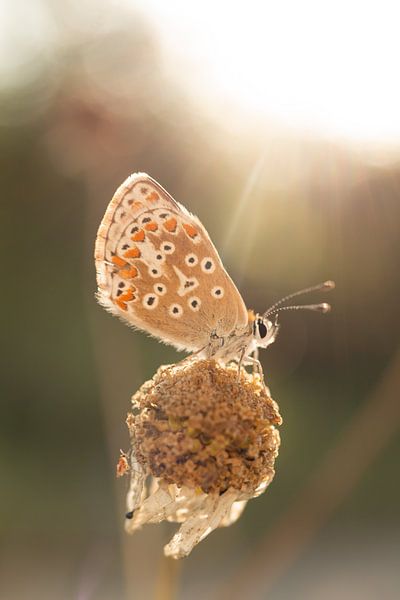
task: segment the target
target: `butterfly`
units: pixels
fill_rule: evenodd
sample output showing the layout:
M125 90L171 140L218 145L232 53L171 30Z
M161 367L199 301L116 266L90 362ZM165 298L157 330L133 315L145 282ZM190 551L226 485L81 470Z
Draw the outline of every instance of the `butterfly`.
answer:
M267 348L276 338L279 327L277 320L279 311L305 309L327 312L331 309L327 303L296 306L281 306L295 296L313 291L333 289L334 283L330 281L291 294L280 300L261 315L248 310L237 288L224 268L218 253L202 223L182 205L174 200L155 180L145 173L134 173L117 190L108 207L98 230L95 247L95 258L98 288L97 299L102 306L131 325L179 349L222 360L261 366L258 360L258 348Z

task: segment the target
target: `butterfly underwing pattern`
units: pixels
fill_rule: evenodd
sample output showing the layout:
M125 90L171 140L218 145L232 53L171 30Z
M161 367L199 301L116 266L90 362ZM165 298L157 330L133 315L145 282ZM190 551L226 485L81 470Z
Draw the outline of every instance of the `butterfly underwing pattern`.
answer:
M208 345L211 335L224 339L237 328L246 328L248 323L248 313L239 292L224 268L217 252L201 222L178 203L154 179L143 173L138 173L131 176L119 187L106 211L97 235L95 254L98 288L98 300L106 309L134 326L180 349L195 351Z

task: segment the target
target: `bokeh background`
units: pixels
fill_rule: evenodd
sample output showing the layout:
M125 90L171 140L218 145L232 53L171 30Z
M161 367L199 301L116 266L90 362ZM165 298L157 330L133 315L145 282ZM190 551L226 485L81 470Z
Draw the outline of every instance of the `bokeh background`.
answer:
M400 441L399 266L400 244L400 115L398 9L395 2L295 2L197 3L120 0L16 0L1 4L0 135L2 281L1 420L1 599L149 599L153 598L352 599L398 598L400 583ZM119 449L128 449L128 436L124 422L131 394L164 363L177 361L182 355L124 326L96 304L93 248L97 227L114 190L129 173L147 171L203 221L248 306L260 312L286 293L330 278L338 288L327 297L335 309L326 317L310 313L282 315L279 340L261 355L268 383L283 415L282 442L275 480L264 495L250 503L238 524L211 534L178 568L162 558L162 546L172 534L171 526L149 526L130 539L123 533L125 482L114 478Z

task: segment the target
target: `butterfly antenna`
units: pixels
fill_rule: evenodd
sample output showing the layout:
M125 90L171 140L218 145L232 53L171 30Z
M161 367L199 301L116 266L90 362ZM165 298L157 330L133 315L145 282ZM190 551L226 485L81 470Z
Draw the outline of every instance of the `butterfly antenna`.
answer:
M284 297L271 306L263 315L264 318L283 310L298 310L302 309L318 311L324 313L329 312L330 308L330 305L325 303L319 304L290 306L278 308L283 303L295 297L317 291L329 291L335 288L335 282L329 280L317 285L306 288L290 294Z
M326 313L331 310L331 306L327 303L319 303L321 304L299 305L294 305L281 307L277 308L271 313L269 313L269 316L273 315L277 315L279 312L293 310L309 310L317 312Z

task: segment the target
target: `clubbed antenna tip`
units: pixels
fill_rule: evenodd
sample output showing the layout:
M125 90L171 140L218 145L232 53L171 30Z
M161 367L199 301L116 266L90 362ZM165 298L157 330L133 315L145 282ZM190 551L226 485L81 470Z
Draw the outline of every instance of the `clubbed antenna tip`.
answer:
M322 313L327 313L331 311L331 305L327 303L321 303L321 304L317 306L319 307L315 309L318 310Z

